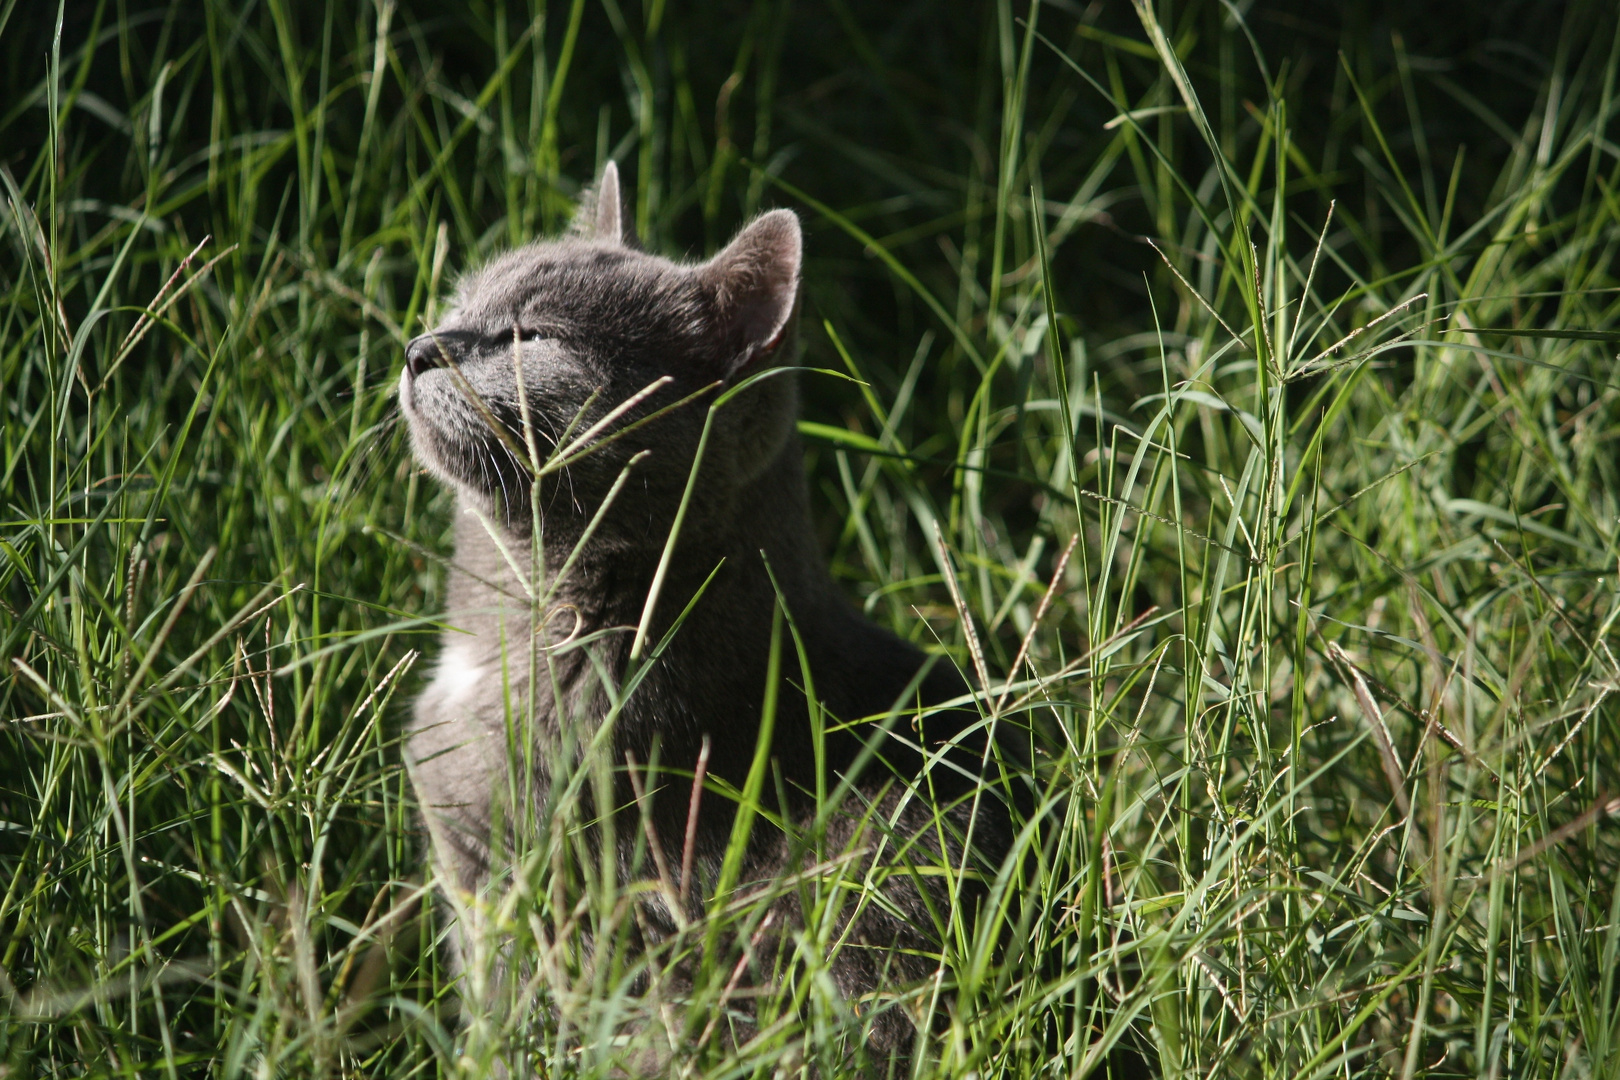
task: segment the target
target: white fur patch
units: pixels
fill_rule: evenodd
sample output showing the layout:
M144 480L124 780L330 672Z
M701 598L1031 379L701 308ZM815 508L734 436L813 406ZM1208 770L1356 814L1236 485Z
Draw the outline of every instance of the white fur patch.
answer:
M471 696L489 673L488 665L477 662L472 644L458 642L445 648L438 661L430 692L446 707L455 707Z

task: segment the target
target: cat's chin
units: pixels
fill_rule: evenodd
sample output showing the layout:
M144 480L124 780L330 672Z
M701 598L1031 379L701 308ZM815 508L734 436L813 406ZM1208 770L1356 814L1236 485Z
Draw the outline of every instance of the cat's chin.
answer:
M529 534L526 509L515 516L506 509L505 499L463 475L454 466L455 449L442 445L449 437L420 410L416 395L415 377L408 368L402 372L397 391L400 408L406 419L414 457L425 470L456 493L461 506L498 525L512 538L525 541Z
M406 419L414 458L432 475L466 496L480 502L489 501L480 493L470 490L466 481L451 468L438 443L444 437L419 409L416 394L415 377L408 366L401 373L397 394L401 410Z
M419 463L441 479L454 483L433 445L435 438L432 426L418 409L416 395L415 378L408 366L401 373L397 393L397 397L409 431L414 455Z
M414 388L414 378L408 364L402 371L398 388L398 397L403 413L414 423L416 419L416 414Z

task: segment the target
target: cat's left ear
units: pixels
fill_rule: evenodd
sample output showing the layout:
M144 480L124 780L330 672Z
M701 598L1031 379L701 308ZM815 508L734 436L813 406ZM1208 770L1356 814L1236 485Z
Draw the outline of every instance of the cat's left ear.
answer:
M704 280L716 292L726 343L734 350L731 361L732 373L777 350L786 335L796 304L802 255L802 234L797 216L790 210L780 209L767 212L745 227L729 245L699 270Z
M614 245L625 244L623 208L618 169L615 162L609 160L599 181L580 201L570 229L574 234L587 239Z

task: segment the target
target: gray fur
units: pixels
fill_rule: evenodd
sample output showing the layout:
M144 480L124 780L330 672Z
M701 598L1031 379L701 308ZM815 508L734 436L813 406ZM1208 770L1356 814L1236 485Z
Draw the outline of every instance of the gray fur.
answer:
M761 215L708 263L682 264L639 251L625 242L616 168L611 165L568 236L511 250L464 278L449 316L409 347L399 395L418 460L456 493L455 558L448 585L447 622L436 677L417 701L407 750L444 873L464 889L477 889L491 872L493 800L507 788L507 703L532 714L542 770L556 769L564 745L578 745L608 709L596 672L622 678L649 587L689 474L709 398L680 408L541 482L538 515L530 502L528 472L487 423L491 416L524 445L514 357L514 326L535 439L543 458L594 391L600 391L574 435L662 375L675 380L608 430L714 383L731 384L766 366L794 364L801 239L797 217L782 209ZM925 662L922 652L859 616L834 585L815 546L796 425L797 381L791 374L765 379L719 411L650 632L656 643L718 565L707 590L616 721L613 761L658 759L664 767L691 773L705 737L711 742L710 774L743 786L759 731L775 595L760 553L764 551L806 648L817 694L833 719L854 720L888 714ZM892 866L898 841L917 837L913 860L962 859L961 842L948 835L941 854L926 795L962 801L973 789L986 745L970 736L915 795L904 795L923 770L913 744L919 730L932 751L979 718L972 712L938 712L918 724L909 708L891 723L895 738L870 723L827 737L830 784L851 767L866 740L878 741L878 760L861 775L847 813L833 820L829 848L850 842ZM849 998L934 977L934 916L951 903L942 878L898 874L888 889L895 912L868 905L834 966L834 979ZM801 671L786 638L773 751L788 793L787 817L802 823L813 813L814 759ZM482 521L488 521L524 566L538 519L545 567L560 567L623 467L648 450L556 594L557 616L536 636L522 584ZM733 821L728 800L709 794L699 817L694 917L712 888ZM690 782L667 777L651 801L653 825L669 866L680 867ZM779 880L800 858L783 835L759 820L743 882ZM554 641L576 628L579 635L620 627L585 647L554 651L557 692L530 694L527 643ZM988 793L979 804L975 856L993 870L1009 844L1006 808ZM874 1022L871 1050L905 1057L915 1034L911 1021L892 1009ZM948 701L968 689L952 668L940 663L922 679L913 701ZM855 834L864 801L893 819L894 836ZM623 874L641 830L629 811L617 829ZM776 903L784 931L799 919L792 892ZM954 830L966 831L970 800L946 814ZM648 925L672 930L668 912L651 911ZM621 808L632 801L622 776L615 797ZM753 970L765 979L772 965L767 955Z

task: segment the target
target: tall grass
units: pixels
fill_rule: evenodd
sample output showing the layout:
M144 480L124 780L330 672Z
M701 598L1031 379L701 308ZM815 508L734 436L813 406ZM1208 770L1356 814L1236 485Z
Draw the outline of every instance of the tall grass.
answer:
M1600 1076L1620 1070L1617 713L1617 405L1620 25L1606 4L1512 7L1390 27L1365 6L1303 19L1288 5L784 6L764 0L718 16L700 5L308 5L208 3L1 5L0 510L0 1071L8 1075L481 1075L517 1059L553 1074L604 1075L634 1049L612 1038L645 1009L673 1032L682 1076L838 1071L867 1021L815 977L837 915L811 927L756 1040L734 1048L715 1036L731 969L714 965L686 1017L639 991L628 895L577 855L574 807L563 805L502 889L458 903L486 958L454 980L437 940L443 922L399 749L400 720L436 635L449 504L409 463L390 394L404 339L430 323L458 268L565 222L577 192L611 156L633 177L637 226L655 250L703 253L762 205L793 205L809 223L805 362L862 380L806 379L812 476L834 570L871 615L972 672L982 650L984 713L1031 728L1044 809L1006 870L1005 905L954 919L942 975L908 1006L935 1017L916 1075L1080 1076L1130 1046L1161 1076ZM699 926L756 929L761 908L738 901Z

